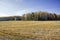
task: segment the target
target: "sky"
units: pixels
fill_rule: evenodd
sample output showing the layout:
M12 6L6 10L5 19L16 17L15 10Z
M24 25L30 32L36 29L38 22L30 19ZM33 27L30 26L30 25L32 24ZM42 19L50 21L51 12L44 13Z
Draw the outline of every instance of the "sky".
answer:
M60 0L0 0L0 17L5 16L20 16L26 13L38 11L45 11L51 13L55 13L59 14L60 12Z

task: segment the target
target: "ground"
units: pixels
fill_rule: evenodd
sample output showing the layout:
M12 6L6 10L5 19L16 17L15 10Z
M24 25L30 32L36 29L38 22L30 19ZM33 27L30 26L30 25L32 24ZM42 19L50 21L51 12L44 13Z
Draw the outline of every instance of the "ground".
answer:
M0 21L0 40L60 40L60 21Z

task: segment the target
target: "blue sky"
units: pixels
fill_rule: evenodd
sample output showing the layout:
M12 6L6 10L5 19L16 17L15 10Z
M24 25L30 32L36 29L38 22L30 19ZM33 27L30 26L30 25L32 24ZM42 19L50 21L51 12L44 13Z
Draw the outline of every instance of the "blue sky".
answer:
M22 15L25 13L37 11L46 11L51 13L55 13L59 14L60 12L60 0L0 0L0 17L3 16L15 16L19 15L17 16Z

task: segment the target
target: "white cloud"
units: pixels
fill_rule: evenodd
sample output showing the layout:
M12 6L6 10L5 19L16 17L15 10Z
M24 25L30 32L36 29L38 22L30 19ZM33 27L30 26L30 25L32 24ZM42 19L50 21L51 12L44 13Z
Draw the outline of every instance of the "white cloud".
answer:
M20 16L24 14L34 12L34 9L25 9L16 11L15 12L14 14L18 16L20 15ZM36 9L35 11L37 11Z
M6 16L13 15L13 12L16 10L15 5L12 4L2 0L0 0L0 16Z
M17 2L23 2L25 0L14 0Z
M17 3L19 0L16 0Z
M29 13L30 12L29 9L24 9L26 10L20 10L9 13L0 12L0 17L2 17L5 16L3 17L8 16L21 16L26 13Z
M14 13L14 15L19 15L17 16L21 15L20 16L24 14L29 12L29 10L27 9L23 10L19 10Z
M0 17L3 16L17 16L18 14L18 16L23 14L26 13L31 12L31 10L29 9L23 9L23 8L19 6L20 4L19 5L17 4L13 4L16 2L12 3L7 1L8 0L4 1L1 0L0 3ZM18 1L22 2L24 0L14 0L15 1L19 2ZM21 6L22 6L23 5L21 5ZM21 9L20 10L20 8L21 8ZM21 10L22 9L24 10ZM12 1L12 0L11 0L11 1Z
M0 17L11 16L9 15L4 13L0 13Z

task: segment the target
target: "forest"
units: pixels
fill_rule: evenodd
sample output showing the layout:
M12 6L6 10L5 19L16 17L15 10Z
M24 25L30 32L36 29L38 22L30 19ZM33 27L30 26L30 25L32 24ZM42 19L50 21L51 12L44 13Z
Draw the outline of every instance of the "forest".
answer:
M0 17L0 21L4 21L15 20L19 20L32 21L40 21L53 20L60 20L60 15L55 13L42 12L40 11L38 12L33 12L24 14L21 16L16 16L4 17Z

